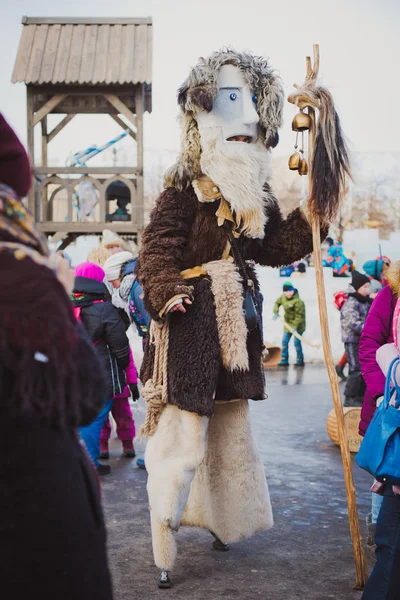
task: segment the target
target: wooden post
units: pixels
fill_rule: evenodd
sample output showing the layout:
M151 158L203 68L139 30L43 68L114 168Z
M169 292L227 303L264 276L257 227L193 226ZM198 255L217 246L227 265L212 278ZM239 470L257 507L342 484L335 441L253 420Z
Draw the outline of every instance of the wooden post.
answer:
M33 94L31 89L27 85L27 146L28 154L31 165L32 171L34 171L35 162L34 159L34 125L33 123L34 115ZM35 182L34 177L32 185L28 198L29 202L29 207L33 215L36 223L37 219L35 208Z
M356 576L355 589L364 589L367 579L367 571L364 551L358 515L356 497L349 446L345 430L344 417L339 385L332 354L331 347L323 271L320 234L320 216L311 211L311 221L312 227L314 259L322 340L324 356L330 382L335 413L337 422L347 499L350 530L353 548ZM311 158L313 154L315 139L315 129L316 119L314 109L309 106L308 113L311 118L311 127L309 131L308 145L309 167L309 197L312 197L312 166ZM317 77L319 65L319 46L314 44L314 72ZM307 56L307 76L311 76L311 60Z
M42 166L47 168L48 164L48 151L47 146L48 142L47 127L47 116L44 116L41 122L42 138Z
M144 103L144 88L143 84L139 84L136 89L136 120L137 129L136 133L137 149L137 170L136 187L137 191L136 198L137 204L135 208L137 217L136 222L139 228L144 225L144 196L143 173L143 125ZM134 208L132 204L132 221L134 221Z
M41 121L42 141L42 166L47 168L48 164L48 142L47 119L45 115ZM43 186L42 190L41 205L41 211L37 217L40 220L47 221L48 219L47 208L48 210L48 201L47 203L48 195L48 191L47 186Z

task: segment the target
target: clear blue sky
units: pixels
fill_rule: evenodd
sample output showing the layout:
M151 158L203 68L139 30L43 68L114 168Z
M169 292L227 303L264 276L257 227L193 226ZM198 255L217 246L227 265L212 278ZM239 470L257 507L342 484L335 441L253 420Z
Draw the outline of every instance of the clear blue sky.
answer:
M174 149L179 146L179 133L176 123L176 90L197 57L228 44L239 49L248 49L270 57L273 65L280 73L289 93L294 82L301 82L304 72L304 56L311 52L313 43L320 43L322 80L334 94L345 131L354 150L370 152L399 151L399 108L400 86L397 62L400 54L400 2L396 0L310 0L304 3L296 0L204 0L197 2L190 0L54 0L0 0L1 15L0 26L0 108L24 140L26 139L25 84L12 85L10 81L20 36L22 15L35 16L152 16L154 21L154 55L153 59L154 91L154 113L145 119L145 144L147 148ZM79 117L51 144L50 157L63 163L68 153L106 140L118 131L111 120L104 117ZM288 104L285 115L285 124L277 154L288 154L293 144L290 124L294 109Z

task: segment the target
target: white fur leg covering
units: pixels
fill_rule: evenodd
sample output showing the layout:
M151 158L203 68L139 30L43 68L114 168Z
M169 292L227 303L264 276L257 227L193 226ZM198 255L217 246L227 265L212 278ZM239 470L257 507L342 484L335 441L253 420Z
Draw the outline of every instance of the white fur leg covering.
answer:
M154 560L157 567L161 569L172 570L175 562L177 551L174 534L169 525L162 524L153 511L150 511L151 523L152 540Z
M146 468L148 472L148 479L147 488L151 513L153 552L156 565L167 570L171 570L174 564L176 553L175 541L172 532L178 530L183 512L186 506L190 490L190 486L197 468L204 458L206 437L209 419L196 414L181 410L175 406L168 404L163 410L155 435L149 438L145 455Z
M215 414L210 421L207 437L206 451L204 460L196 471L186 509L182 519L182 524L207 529L214 532L223 542L233 542L247 538L256 533L272 527L273 519L269 493L262 462L252 436L247 399L217 404Z

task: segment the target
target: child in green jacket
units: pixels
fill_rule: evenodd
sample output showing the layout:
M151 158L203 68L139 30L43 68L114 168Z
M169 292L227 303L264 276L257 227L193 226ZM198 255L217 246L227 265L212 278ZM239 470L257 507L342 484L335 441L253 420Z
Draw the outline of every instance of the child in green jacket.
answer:
M278 318L280 306L283 306L285 323L290 326L291 329L284 327L284 333L282 343L282 359L278 366L289 366L289 343L294 331L301 335L305 330L306 326L305 303L300 299L297 288L296 290L291 282L286 282L283 286L283 294L276 301L274 307L274 319ZM294 367L304 367L304 359L301 341L294 334L294 341L297 357Z

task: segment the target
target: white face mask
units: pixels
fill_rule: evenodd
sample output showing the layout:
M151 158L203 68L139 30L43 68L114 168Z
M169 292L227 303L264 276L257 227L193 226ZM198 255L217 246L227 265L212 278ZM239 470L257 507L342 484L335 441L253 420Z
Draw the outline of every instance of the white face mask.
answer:
M205 128L220 128L225 142L234 144L253 143L257 141L259 117L256 110L257 98L249 87L239 68L232 65L224 65L219 69L218 80L218 92L213 104L213 108L210 112L202 111L197 112L195 116L199 129L200 135Z

